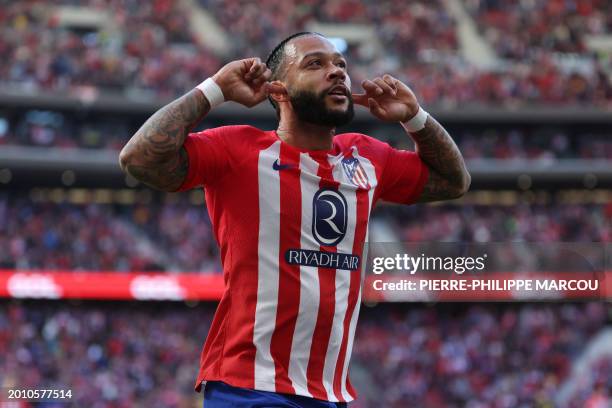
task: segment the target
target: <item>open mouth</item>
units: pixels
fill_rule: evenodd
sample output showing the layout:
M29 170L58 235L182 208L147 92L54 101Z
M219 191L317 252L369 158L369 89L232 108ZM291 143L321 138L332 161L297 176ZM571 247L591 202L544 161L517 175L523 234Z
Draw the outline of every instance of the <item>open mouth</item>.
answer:
M328 93L330 95L342 96L346 97L348 94L348 90L345 86L339 85L341 86L336 86L331 89Z
M333 100L338 101L345 101L348 97L348 89L344 86L340 85L332 88L328 93L328 94Z
M329 94L329 96L333 99L331 100L339 101L343 101L347 100L347 96L343 94Z

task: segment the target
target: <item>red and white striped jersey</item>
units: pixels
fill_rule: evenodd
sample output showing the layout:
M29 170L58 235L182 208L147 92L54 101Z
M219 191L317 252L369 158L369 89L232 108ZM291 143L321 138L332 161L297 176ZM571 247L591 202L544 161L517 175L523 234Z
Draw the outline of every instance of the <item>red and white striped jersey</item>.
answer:
M352 133L336 135L330 151L307 151L296 148L280 140L274 131L264 131L248 126L226 126L188 135L185 144L189 157L189 171L180 191L204 185L207 205L215 236L220 246L225 288L201 355L201 367L195 388L199 392L202 381L222 381L234 386L281 393L295 394L336 402L352 401L356 395L347 375L360 303L364 261L362 253L368 232L368 221L371 210L378 199L409 204L420 194L428 176L427 168L414 152L395 150L385 143L361 134Z

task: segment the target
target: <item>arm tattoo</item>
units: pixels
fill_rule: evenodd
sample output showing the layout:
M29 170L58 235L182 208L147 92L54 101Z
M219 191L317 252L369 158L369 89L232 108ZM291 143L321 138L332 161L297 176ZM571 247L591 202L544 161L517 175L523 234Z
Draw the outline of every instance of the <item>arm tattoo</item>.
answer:
M469 187L470 177L461 153L453 140L447 132L433 117L429 116L423 129L411 134L417 147L417 151L421 159L429 168L429 178L418 201L423 202L451 199L459 197L465 193Z
M189 163L187 153L183 146L186 137L190 131L210 110L210 106L207 100L199 90L193 90L187 94L160 109L148 119L129 141L123 149L120 155L120 163L122 168L138 180L155 188L166 191L175 191L180 187L187 173Z

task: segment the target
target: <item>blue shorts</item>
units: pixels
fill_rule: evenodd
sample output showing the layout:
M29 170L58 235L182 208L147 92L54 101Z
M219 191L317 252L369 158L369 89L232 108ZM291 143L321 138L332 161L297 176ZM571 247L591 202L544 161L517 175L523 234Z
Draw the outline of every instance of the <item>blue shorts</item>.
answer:
M234 387L222 382L214 381L210 381L206 383L204 391L204 399L203 408L346 408L348 403L339 403L329 402L302 396L284 394Z

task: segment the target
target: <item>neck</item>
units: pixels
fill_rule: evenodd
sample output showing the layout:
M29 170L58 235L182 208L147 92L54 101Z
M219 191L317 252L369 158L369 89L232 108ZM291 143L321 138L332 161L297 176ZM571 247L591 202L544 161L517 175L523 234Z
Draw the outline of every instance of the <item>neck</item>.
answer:
M330 150L332 147L332 140L335 133L335 127L330 127L317 125L301 121L295 117L288 119L281 117L277 130L277 134L281 140L294 147L309 150Z

